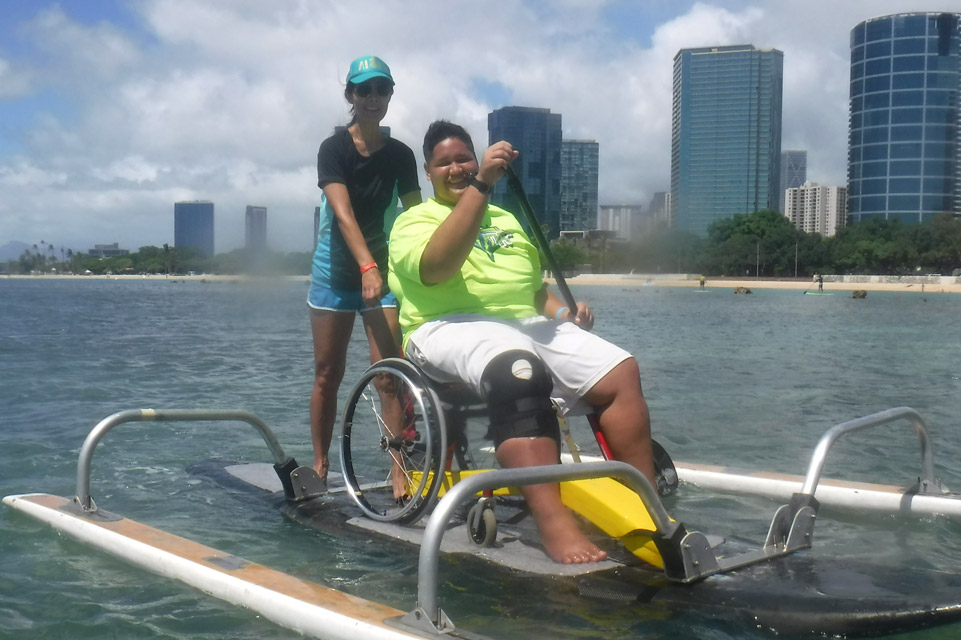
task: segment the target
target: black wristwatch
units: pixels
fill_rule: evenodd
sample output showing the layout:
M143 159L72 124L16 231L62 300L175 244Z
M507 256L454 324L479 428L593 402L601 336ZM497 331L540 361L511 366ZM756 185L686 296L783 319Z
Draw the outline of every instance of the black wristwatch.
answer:
M479 191L485 196L489 196L491 192L492 187L486 183L483 182L477 179L475 174L474 176L473 174L468 176L467 181L468 185L475 187Z

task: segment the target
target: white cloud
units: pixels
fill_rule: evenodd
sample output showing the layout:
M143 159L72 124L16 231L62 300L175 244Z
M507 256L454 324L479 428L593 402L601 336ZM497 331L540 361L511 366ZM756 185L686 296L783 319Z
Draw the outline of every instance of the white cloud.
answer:
M378 54L390 63L398 86L385 123L419 155L423 132L430 121L441 116L467 125L480 148L486 141L487 113L506 104L492 103L477 88L496 85L511 104L549 108L563 116L564 136L600 142L602 201L647 203L653 192L667 189L670 176L670 130L673 57L681 47L748 43L785 52L783 147L808 149L809 176L823 182L843 184L846 164L848 32L860 19L892 12L926 8L917 0L651 2L633 7L635 24L605 23L605 4L578 0L499 3L484 12L464 3L367 1L361 14L354 4L330 1L144 0L126 7L139 13L122 25L104 20L78 22L54 4L19 29L24 45L15 56L0 42L0 100L28 99L41 105L26 130L17 132L19 157L0 156L0 240L52 238L77 248L113 240L132 248L172 241L173 201L206 198L216 203L217 249L222 252L243 244L243 207L253 204L267 206L271 243L278 248L303 250L319 195L314 167L319 141L350 117L342 91L347 62L360 55ZM642 22L653 14L673 16L656 25Z
M53 186L66 184L68 176L62 172L52 171L43 169L21 158L9 164L0 166L0 186L29 189L42 189Z
M17 69L6 59L0 57L0 100L18 97L28 94L30 90L30 81L28 76Z

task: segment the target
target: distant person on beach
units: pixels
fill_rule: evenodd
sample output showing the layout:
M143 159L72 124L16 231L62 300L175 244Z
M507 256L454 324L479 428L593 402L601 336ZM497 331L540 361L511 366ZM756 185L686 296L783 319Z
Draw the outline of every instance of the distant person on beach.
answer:
M365 56L351 62L343 96L351 106L352 118L345 128L338 127L320 146L317 163L318 185L322 190L321 218L308 295L314 357L314 380L310 403L310 424L314 454L313 469L325 480L329 469L329 452L336 415L338 389L344 374L348 343L358 311L363 319L372 362L399 354L399 331L396 299L386 287L388 225L396 210L398 196L405 209L421 202L415 155L407 145L384 134L380 125L387 112L395 85L389 67L377 57Z
M704 290L706 282L706 278L704 275L700 275L700 288Z
M425 169L435 196L399 215L391 234L389 282L399 301L406 356L439 382L465 382L487 401L496 453L503 467L517 467L558 463L559 429L551 398L566 412L595 412L615 457L637 467L656 488L648 411L636 363L628 352L589 332L594 322L592 311L584 302L569 310L544 284L537 250L512 214L488 203L492 189L519 153L505 140L489 146L478 164L470 136L461 126L445 121L431 123L424 140ZM561 563L582 563L603 560L607 554L587 539L562 503L557 484L542 484L522 489L549 556Z

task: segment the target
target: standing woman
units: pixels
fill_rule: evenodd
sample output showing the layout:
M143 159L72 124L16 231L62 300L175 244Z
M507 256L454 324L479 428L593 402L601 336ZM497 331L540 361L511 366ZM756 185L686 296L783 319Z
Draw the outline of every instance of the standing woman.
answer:
M408 146L383 134L380 124L387 112L395 85L388 66L376 56L364 56L351 62L344 94L354 116L346 128L339 127L321 144L318 156L318 185L323 191L320 222L308 296L314 355L314 381L310 404L310 421L314 456L313 469L325 480L329 467L329 453L336 416L338 389L344 374L348 344L357 311L361 313L370 348L370 362L400 354L397 301L387 288L387 240L399 197L404 209L421 202L415 157Z

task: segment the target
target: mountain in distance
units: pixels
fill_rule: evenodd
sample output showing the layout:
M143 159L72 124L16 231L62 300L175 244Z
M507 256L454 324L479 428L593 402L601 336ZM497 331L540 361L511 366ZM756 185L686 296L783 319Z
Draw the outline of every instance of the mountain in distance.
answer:
M12 241L0 246L0 260L14 260L20 257L24 251L32 246L30 244L18 241Z

